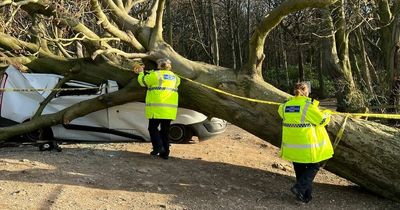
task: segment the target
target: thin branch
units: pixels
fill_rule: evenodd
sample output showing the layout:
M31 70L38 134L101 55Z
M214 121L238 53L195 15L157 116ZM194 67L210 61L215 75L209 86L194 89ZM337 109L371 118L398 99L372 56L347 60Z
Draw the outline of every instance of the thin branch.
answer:
M80 32L81 33L77 33L74 37L70 38L58 38L54 39L49 37L44 37L47 41L56 42L69 42L67 45L69 45L72 43L70 42L80 41L87 41L87 40L96 42L100 42L117 41L122 41L120 40L122 39L113 37L107 38L101 38L96 35L96 37L90 37ZM80 36L81 35L83 36Z
M368 22L364 17L363 20L358 23L358 24L353 27L348 29L347 32L347 34L350 34L351 33L358 28L365 22Z
M311 32L312 35L317 37L318 38L329 38L333 37L337 30L335 30L332 34L328 35L320 35L313 32L312 34Z
M92 57L93 61L98 55L109 54L113 53L123 57L132 59L133 58L143 58L148 56L148 54L142 53L127 53L121 50L113 48L105 50L97 50L93 53Z
M190 40L197 43L201 46L202 46L202 47L204 51L208 57L209 59L213 59L212 58L206 47L208 47L203 43L201 42L196 39L194 39L190 38Z
M13 20L16 14L19 10L21 7L21 5L18 5L16 9L12 12L11 16L7 22L5 24L4 28L7 28L8 26Z
M61 44L60 42L55 42L56 45L63 55L65 57L69 59L73 58Z
M365 36L363 36L368 43L375 48L380 52L383 50L379 47L381 46L378 46L379 38L378 41L376 43L367 36L366 37L363 31L363 35Z

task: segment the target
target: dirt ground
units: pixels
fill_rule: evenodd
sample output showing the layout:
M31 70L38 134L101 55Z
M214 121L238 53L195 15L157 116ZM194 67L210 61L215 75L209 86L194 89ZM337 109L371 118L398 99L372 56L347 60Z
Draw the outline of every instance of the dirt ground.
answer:
M0 209L141 209L292 209L296 208L313 209L400 209L400 204L376 196L364 191L352 183L323 170L317 175L314 187L314 198L309 204L303 205L297 203L289 190L294 181L294 173L290 163L282 160L278 157L278 149L250 134L230 124L225 133L207 141L181 145L171 145L171 159L165 160L148 155L152 145L148 143L134 143L90 145L86 144L72 145L63 145L63 152L41 152L33 146L6 148L0 148Z

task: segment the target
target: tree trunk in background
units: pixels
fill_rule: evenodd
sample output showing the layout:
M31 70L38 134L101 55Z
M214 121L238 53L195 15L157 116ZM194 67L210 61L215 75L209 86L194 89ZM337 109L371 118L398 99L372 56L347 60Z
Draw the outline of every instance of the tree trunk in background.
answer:
M231 66L233 69L237 69L237 65L235 44L235 38L233 24L233 17L232 10L233 12L232 3L233 0L228 0L227 10L229 26L229 32L230 42L231 52L232 64Z
M199 39L198 41L202 47L205 53L208 57L211 63L213 58L211 57L209 52L207 48L206 49L207 41L209 36L208 35L206 32L203 33L204 35L202 35L199 24L198 19L196 13L196 9L195 11L194 5L192 0L189 0L191 7L192 12L194 19L195 26ZM203 27L203 29L205 24L204 22L204 18L201 18ZM206 36L206 38L203 43L203 37ZM202 5L199 7L202 8ZM207 35L205 35L206 33Z
M359 78L358 81L359 81L358 86L363 88L363 90L367 93L369 98L374 97L374 92L369 67L367 60L368 55L366 50L362 32L361 26L359 26L351 33L352 41L351 46L352 49L350 53L352 54L352 66L354 66ZM357 1L351 6L352 10L362 14L359 1ZM355 18L356 22L362 22L363 20L361 16L358 16Z
M251 11L250 5L251 7L251 1L249 0L247 2L247 25L246 30L247 28L246 39L246 46L249 46L250 37L251 29L251 17L250 13L251 15L250 9ZM245 57L246 61L248 59L248 55L246 52ZM244 51L247 52L247 50Z
M380 23L384 26L380 30L380 39L381 37L380 45L382 53L382 58L384 61L384 68L387 72L387 81L391 81L385 83L388 90L388 94L391 95L391 89L394 85L394 80L396 72L394 68L395 58L396 60L395 52L396 46L400 41L400 8L400 1L393 1L392 6L390 1L386 0L377 0L378 4L378 9L377 11L380 19Z
M361 29L362 28L359 28L354 31L354 36L356 41L354 44L359 51L355 54L355 61L358 65L359 69L361 73L361 77L360 79L364 82L362 83L370 95L371 97L374 93L374 91L372 85L372 81L370 73L370 71L367 60L367 53L365 49L365 44L362 36Z
M208 0L209 5L209 9L211 24L211 29L212 33L210 34L212 43L212 53L213 61L214 65L220 66L219 65L220 60L219 55L219 46L218 37L218 33L215 16L214 13L213 3L212 0Z
M304 72L303 59L303 52L301 48L300 44L299 42L301 41L297 41L298 49L297 54L298 52L298 68L299 76L298 80L300 81L304 81L306 80Z
M318 73L319 91L319 97L321 98L325 98L325 85L323 75L324 75L323 70L323 60L322 55L323 57L323 52L321 49L318 54L318 60L317 58L318 64L317 69Z
M237 0L236 2L235 13L235 26L236 24L235 31L235 42L237 53L236 51L237 59L237 64L239 68L242 67L243 63L243 59L241 41L242 43L240 36L240 28L241 30L239 18L241 15L241 0Z
M282 60L283 68L285 72L285 77L287 93L288 91L290 94L291 87L290 83L289 72L287 58L287 53L285 47L284 49L283 36L283 30L280 30L279 34L280 38L279 44L280 52L282 52Z
M339 0L335 5L336 7L333 14L334 22L328 23L330 28L332 28L332 32L334 31L333 24L337 30L335 34L335 39L330 40L336 45L336 48L331 48L330 52L333 52L333 56L337 56L337 59L339 68L334 68L339 71L334 74L336 81L336 85L337 111L344 111L357 112L365 108L365 102L364 97L360 91L356 87L354 82L351 70L351 66L349 58L349 46L348 42L349 38L349 35L347 31L346 19L344 7L344 0ZM332 21L332 18L327 19Z
M367 59L368 68L370 69L370 76L371 74L373 84L376 85L380 84L380 80L378 74L377 74L375 66L373 65L371 60L367 54L366 60Z
M167 39L167 43L173 47L173 21L171 9L171 1L173 0L167 0L166 3L167 19L168 26L167 27L167 34L168 32Z
M209 10L207 6L207 1L205 0L200 0L200 7L199 5L200 10L199 14L201 14L200 17L202 27L203 31L202 36L203 34L203 39L204 44L207 48L207 53L210 55L211 51L211 43L210 30L209 32L210 26L210 22L209 17L207 14ZM210 62L212 62L212 57L213 56L209 56Z

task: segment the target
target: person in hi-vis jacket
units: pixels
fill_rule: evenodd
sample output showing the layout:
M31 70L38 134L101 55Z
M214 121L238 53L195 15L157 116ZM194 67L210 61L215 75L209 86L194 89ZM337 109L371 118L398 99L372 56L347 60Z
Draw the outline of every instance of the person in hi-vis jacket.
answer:
M296 84L294 90L295 96L279 106L278 112L283 120L282 127L282 134L281 157L285 159L293 162L296 178L296 184L291 188L291 192L302 202L307 203L312 200L312 183L319 169L319 163L332 157L333 153L333 148L325 127L330 122L330 111L322 111L318 108L319 102L308 97L309 93L309 89L307 83L301 82Z
M170 151L169 146L169 141L168 137L169 133L169 128L171 121L176 119L178 104L178 87L180 83L180 78L171 71L171 61L168 59L159 59L157 62L158 69L144 72L144 67L141 65L134 67L134 72L139 73L138 80L139 84L144 87L147 87L146 99L145 100L146 105L145 110L146 116L149 120L149 124L148 129L150 134L153 150L149 153L152 155L158 155L164 159L168 159ZM159 125L162 129L158 129Z

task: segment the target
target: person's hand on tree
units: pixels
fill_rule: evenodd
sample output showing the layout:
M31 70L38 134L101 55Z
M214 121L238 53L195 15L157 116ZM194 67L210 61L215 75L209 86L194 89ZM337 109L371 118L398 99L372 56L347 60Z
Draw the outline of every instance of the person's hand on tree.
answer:
M138 74L139 74L139 73L144 71L144 66L141 64L137 63L133 65L133 71Z

